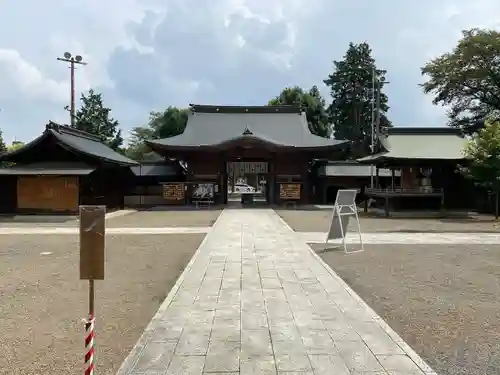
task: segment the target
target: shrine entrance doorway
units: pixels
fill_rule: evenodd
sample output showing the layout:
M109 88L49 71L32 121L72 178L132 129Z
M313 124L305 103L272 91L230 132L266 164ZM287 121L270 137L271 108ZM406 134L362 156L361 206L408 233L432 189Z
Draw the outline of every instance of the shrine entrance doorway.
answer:
M244 205L265 204L272 203L272 189L268 189L272 184L270 170L270 166L271 162L267 160L243 160L239 159L226 162L227 186L227 203L240 203Z

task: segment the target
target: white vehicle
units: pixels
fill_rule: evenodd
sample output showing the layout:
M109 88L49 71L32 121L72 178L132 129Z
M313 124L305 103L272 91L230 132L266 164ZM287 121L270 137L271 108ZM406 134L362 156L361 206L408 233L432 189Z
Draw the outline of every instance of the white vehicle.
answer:
M257 190L255 188L247 184L240 183L236 183L238 184L235 184L235 188L234 191L240 193L253 193Z

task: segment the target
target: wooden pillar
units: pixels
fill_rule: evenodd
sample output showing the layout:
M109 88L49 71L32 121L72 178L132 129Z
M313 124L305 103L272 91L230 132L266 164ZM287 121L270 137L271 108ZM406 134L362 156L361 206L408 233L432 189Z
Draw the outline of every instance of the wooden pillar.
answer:
M275 157L271 160L269 160L268 169L268 175L267 186L269 197L269 204L275 204L275 194L276 172L276 167L275 165L276 161L276 157Z
M376 188L380 188L379 170L379 166L376 166L376 173L375 186Z
M389 196L386 192L385 199L385 216L387 219L390 215L389 214Z
M391 187L393 191L395 188L395 171L394 167L391 167Z
M301 180L302 184L301 195L300 203L303 204L307 204L311 203L310 200L309 181L308 174L309 164L307 160L305 161L301 161ZM302 164L306 164L303 166L302 168Z

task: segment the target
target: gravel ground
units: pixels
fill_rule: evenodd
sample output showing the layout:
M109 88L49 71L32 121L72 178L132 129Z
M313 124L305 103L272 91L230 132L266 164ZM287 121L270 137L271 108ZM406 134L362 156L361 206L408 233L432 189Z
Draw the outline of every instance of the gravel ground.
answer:
M371 233L374 232L459 232L463 233L470 232L500 232L500 223L493 220L489 217L481 217L478 219L415 219L391 218L365 217L360 217L360 224L363 231ZM331 210L275 210L296 232L326 232L329 226L332 214ZM355 225L349 224L355 230Z
M154 210L141 211L123 216L107 219L107 227L211 227L214 223L222 211L219 209L208 209L205 208L197 210L166 210L152 211Z
M366 245L365 252L345 256L342 251L325 249L325 245L311 244L312 248L396 331L441 375L500 375L500 246L383 245Z
M0 240L0 351L0 374L11 375L67 375L83 373L83 325L80 319L86 317L88 292L87 282L78 280L78 237L69 235L51 236L28 236L1 235ZM102 375L115 373L136 342L201 242L205 235L144 235L107 237L106 281L96 281L96 321L97 373ZM44 251L52 254L42 255Z

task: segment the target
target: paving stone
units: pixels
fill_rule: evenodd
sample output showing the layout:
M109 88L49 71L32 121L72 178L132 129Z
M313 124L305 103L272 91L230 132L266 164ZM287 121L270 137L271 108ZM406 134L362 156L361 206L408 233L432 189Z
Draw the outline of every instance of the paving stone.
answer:
M346 364L349 369L362 372L375 371L382 371L384 370L373 353L369 349L363 341L336 341L336 345L342 358L343 358Z
M308 355L315 375L329 375L333 374L338 375L352 375L348 368L341 356L337 353L338 354L326 355Z
M242 323L242 330L251 330L268 329L268 322L267 317L265 311L257 312L249 312L243 311L241 319Z
M150 342L155 342L174 341L172 340L178 341L181 336L183 329L184 328L182 324L178 324L174 322L169 322L165 321L160 324L157 324L152 332Z
M288 322L279 322L270 326L271 340L272 338L273 343L280 341L297 341L301 339L301 336L299 331L293 320Z
M239 371L240 351L240 342L230 342L223 340L211 340L206 357L204 372L232 372Z
M362 322L357 324L355 328L359 335L367 345L374 354L379 355L379 354L384 355L403 355L405 354L399 345L391 339L379 325L375 322Z
M243 329L241 333L241 352L243 357L247 357L264 356L273 355L270 335L269 330L247 330Z
M378 355L377 358L380 362L385 370L390 371L397 373L401 373L407 375L422 375L425 373L406 355Z
M333 340L329 334L326 330L321 331L317 330L315 331L310 331L301 333L303 342L307 354L337 354L338 352Z
M210 330L201 330L194 329L190 330L184 330L180 338L177 346L175 352L176 355L190 356L199 355L205 355L207 352L209 342L210 334Z
M182 356L174 355L169 366L167 370L166 375L202 375L205 362L205 356Z
M154 371L158 371L165 370L168 366L173 356L174 351L177 343L175 342L149 342L144 349L142 354L134 368L134 371L139 372Z
M235 306L229 305L231 306L222 306L216 309L215 312L215 318L238 318L239 320L241 313L240 308L239 306Z
M275 360L273 356L255 356L257 357L242 358L240 361L240 375L277 375L277 372Z
M277 356L289 354L305 354L306 350L301 339L290 341L273 341L272 344L274 354Z
M275 356L278 371L298 371L296 372L305 371L312 371L312 368L309 359L306 355L302 354L286 354L284 355Z

